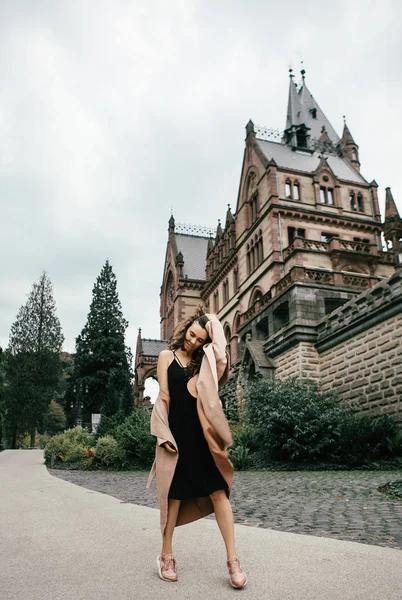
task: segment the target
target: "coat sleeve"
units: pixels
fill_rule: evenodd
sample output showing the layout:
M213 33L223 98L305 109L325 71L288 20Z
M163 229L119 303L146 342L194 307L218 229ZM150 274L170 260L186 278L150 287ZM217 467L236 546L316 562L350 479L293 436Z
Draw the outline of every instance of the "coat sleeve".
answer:
M216 315L208 315L209 320L206 325L206 329L212 341L211 344L215 358L218 383L225 383L221 380L227 375L230 366L229 363L229 357L226 348L227 343L222 325Z
M157 438L157 444L160 445L168 441L172 443L177 450L176 444L169 426L168 415L169 399L169 395L161 391L160 391L152 411L151 418L151 434Z

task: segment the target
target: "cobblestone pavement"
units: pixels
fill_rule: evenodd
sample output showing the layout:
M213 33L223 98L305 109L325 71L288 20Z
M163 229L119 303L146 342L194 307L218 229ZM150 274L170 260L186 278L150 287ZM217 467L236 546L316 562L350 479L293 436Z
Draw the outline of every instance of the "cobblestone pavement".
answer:
M255 472L236 472L231 499L236 523L297 533L314 535L402 549L402 499L393 499L377 491L378 487L391 481L402 480L402 471L360 471L272 472L259 471ZM154 482L150 491L146 489L147 472L94 472L49 470L52 475L93 490L115 496L122 501L158 508Z

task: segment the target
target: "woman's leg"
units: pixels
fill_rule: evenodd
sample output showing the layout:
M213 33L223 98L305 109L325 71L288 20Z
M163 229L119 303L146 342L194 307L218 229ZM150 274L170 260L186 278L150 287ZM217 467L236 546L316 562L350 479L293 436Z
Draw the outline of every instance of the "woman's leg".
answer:
M216 520L217 522L225 543L227 554L227 558L229 559L237 556L235 548L234 535L234 520L231 505L225 491L220 490L213 493L210 497L213 503Z
M168 499L168 510L167 521L163 538L161 555L172 554L172 541L174 530L176 523L180 506L180 500Z

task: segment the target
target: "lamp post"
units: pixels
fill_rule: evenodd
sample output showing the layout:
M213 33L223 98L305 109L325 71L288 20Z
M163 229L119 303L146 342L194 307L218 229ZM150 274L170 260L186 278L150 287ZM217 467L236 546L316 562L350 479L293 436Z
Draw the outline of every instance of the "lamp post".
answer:
M75 410L76 408L76 415L75 417L76 427L82 428L82 415L84 403L83 399L86 394L88 394L88 385L83 383L78 383L74 385L73 390L75 400L74 405ZM71 409L73 406L71 403Z

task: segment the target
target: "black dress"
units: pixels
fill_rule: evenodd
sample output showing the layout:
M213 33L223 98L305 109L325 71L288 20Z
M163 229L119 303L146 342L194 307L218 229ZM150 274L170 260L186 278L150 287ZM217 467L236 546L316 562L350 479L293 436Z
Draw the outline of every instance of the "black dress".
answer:
M187 387L188 378L186 369L178 362L177 355L168 367L168 383L170 399L169 414L169 425L178 447L178 460L169 493L169 498L181 500L207 496L218 490L228 490L227 484L216 466L204 435L198 416L195 397L191 395Z

